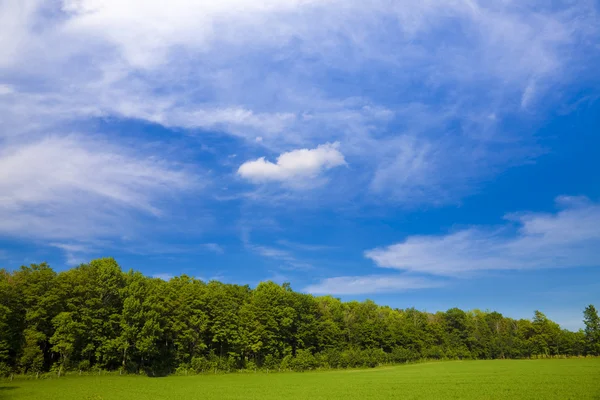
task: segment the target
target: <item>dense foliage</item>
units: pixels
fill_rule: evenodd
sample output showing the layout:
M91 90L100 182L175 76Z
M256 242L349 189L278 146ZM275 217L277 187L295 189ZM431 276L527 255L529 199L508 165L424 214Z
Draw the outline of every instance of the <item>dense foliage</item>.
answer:
M132 271L124 273L114 259L98 259L58 274L45 264L26 266L12 272L0 270L0 374L12 371L24 373L71 369L84 370L99 369L162 374L182 370L195 372L260 368L274 370L285 369L344 368L423 359L472 359L523 358L537 356L600 354L600 322L596 309L590 305L584 312L586 329L575 332L562 329L537 310L532 320L513 320L496 312L466 311L455 308L433 314L412 309L394 309L367 301L344 302L329 296L318 297L293 291L288 284L262 283L255 288L212 281L207 283L186 276L176 277L167 282Z

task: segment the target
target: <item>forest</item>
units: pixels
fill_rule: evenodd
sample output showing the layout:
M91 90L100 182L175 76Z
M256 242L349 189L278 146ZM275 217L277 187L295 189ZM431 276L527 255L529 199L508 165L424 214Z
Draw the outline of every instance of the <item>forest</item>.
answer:
M289 284L261 283L254 287L203 281L183 275L167 281L148 277L137 271L124 272L113 258L104 258L58 273L45 263L21 267L13 271L0 270L0 375L70 371L114 371L163 375L174 373L231 372L239 370L302 371L311 369L369 367L390 363L402 363L427 359L510 359L562 356L600 356L600 320L595 306L589 305L583 311L584 329L574 332L562 328L539 311L534 312L531 319L512 319L497 312L451 308L444 312L428 313L411 308L397 309L378 305L369 300L344 302L331 296L315 296L293 291Z

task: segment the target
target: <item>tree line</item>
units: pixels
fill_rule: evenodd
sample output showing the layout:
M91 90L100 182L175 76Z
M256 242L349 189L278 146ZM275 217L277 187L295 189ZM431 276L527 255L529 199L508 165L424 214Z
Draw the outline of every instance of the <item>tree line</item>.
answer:
M298 370L371 366L428 359L484 359L600 355L600 320L594 306L590 305L584 311L585 330L574 332L564 329L537 310L531 319L511 319L497 312L452 308L444 312L430 313L411 308L397 309L378 305L369 300L344 302L331 296L316 296L292 291L290 284L260 283L254 288L215 281L207 282L183 275L166 281L148 277L136 271L123 272L114 259L104 257L57 274L45 263L21 267L15 271L0 270L0 374L18 373L35 374L46 371L87 370L115 370L156 375L178 372L234 371L241 369Z

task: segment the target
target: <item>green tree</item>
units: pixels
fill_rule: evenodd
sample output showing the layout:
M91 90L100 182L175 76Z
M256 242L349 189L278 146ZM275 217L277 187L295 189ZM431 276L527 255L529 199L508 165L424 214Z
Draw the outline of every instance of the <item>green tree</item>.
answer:
M596 309L593 305L588 305L584 311L585 333L588 345L588 353L595 355L600 355L600 318Z
M20 353L31 355L25 359L38 361L37 355L33 357L38 348L42 350L44 366L50 367L52 357L49 340L53 333L54 329L52 322L53 318L60 312L62 299L64 300L67 296L58 292L56 284L56 273L45 263L23 266L12 275L12 280L16 286L16 293L24 310L23 332L25 336L29 335L30 341L24 340L26 348Z
M50 339L50 344L52 344L52 350L60 354L60 363L59 376L62 369L68 368L70 358L74 351L76 342L80 336L84 327L73 319L72 313L68 312L61 312L52 321L55 328L54 334Z
M37 373L42 371L44 366L44 356L42 350L38 344L45 339L44 335L34 330L26 330L24 333L24 344L19 362L19 366L24 373L33 372Z
M208 324L209 320L206 311L205 299L206 285L201 281L184 276L172 278L168 284L168 296L165 303L166 313L169 318L168 325L168 330L176 349L177 363L189 363L195 357L202 355L207 346L204 340L208 330Z
M149 279L138 272L130 272L127 276L127 284L124 290L124 300L121 318L121 336L115 343L122 353L122 368L141 370L154 374L157 372L152 362L165 361L165 357L160 357L163 349L161 345L165 328L165 314L164 301L161 297L167 284L159 279Z
M0 268L0 363L7 365L14 365L20 348L21 336L24 320L23 315L24 313L15 289L14 281L6 270Z

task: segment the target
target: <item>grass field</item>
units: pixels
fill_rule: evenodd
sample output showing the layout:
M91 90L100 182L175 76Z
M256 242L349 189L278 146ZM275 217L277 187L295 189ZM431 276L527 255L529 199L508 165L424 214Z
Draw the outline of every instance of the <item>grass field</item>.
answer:
M151 378L139 376L70 376L59 379L37 380L18 380L0 383L0 399L13 400L35 399L62 400L121 400L164 399L173 400L198 399L455 399L600 399L600 359L560 359L556 360L514 360L447 362L415 364L366 370L271 374L236 374L209 376L174 376L163 378Z

